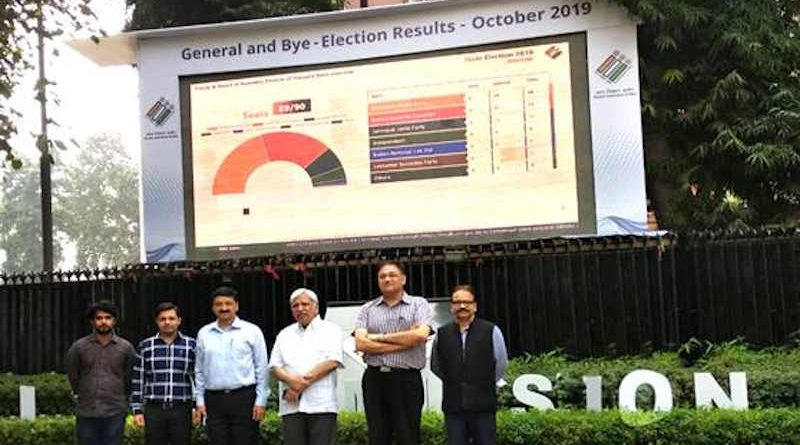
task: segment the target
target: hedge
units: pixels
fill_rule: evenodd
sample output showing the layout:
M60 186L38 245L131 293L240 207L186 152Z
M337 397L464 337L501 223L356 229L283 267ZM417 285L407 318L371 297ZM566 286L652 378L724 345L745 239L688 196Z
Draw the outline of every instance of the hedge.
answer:
M521 374L540 374L549 377L554 385L554 392L547 394L558 408L583 409L585 405L585 388L581 377L585 375L599 375L603 377L603 407L616 408L619 383L626 374L636 369L651 369L664 374L671 382L675 407L694 408L693 372L710 372L727 391L728 372L742 371L747 373L749 408L769 408L800 407L800 348L779 348L753 350L737 342L717 346L694 340L686 344L677 352L658 352L643 356L573 360L559 352L537 355L528 355L511 360L506 378L511 383ZM16 416L19 410L19 384L35 385L37 397L37 413L45 415L72 415L73 401L67 378L62 374L50 373L26 376L0 374L0 416ZM511 385L506 385L498 394L499 405L503 408L519 407L520 403L512 395ZM638 406L644 408L652 406L652 395L645 385L640 389ZM277 409L275 379L271 379L273 396L268 404L268 412Z
M733 372L746 372L749 408L777 408L800 407L800 348L775 348L760 350L753 350L738 342L717 346L693 340L677 352L658 352L643 356L573 360L559 352L540 355L528 355L510 361L506 379L511 383L521 374L539 374L548 377L553 383L553 391L547 394L558 408L585 409L585 387L582 380L583 376L602 376L603 408L617 408L619 383L626 374L637 369L650 369L665 375L671 383L675 407L694 408L695 401L693 373L698 372L709 372L726 391L728 390L728 373ZM498 403L505 408L521 406L513 396L510 384L498 393ZM653 397L649 387L642 386L638 395L638 407L651 407ZM700 354L692 348L700 349Z
M701 445L749 445L753 444L792 445L800 443L800 410L776 409L742 411L678 409L658 417L651 413L631 413L632 419L612 410L594 413L580 410L566 410L542 412L523 412L501 411L498 415L498 445L530 445L545 444L574 445L649 445L662 444ZM74 419L70 416L39 417L33 422L12 418L0 418L0 445L71 445L73 441ZM339 445L362 445L368 442L364 415L346 412L340 414L338 439ZM422 443L426 445L442 445L446 444L441 413L424 412L422 426ZM262 444L282 444L278 416L272 411L261 425ZM125 433L125 445L143 444L143 431L135 428L129 419ZM202 431L196 428L193 444L204 445L208 443Z
M0 375L0 416L14 416L19 415L19 385L35 386L36 390L36 402L37 414L48 415L68 415L73 413L74 402L71 390L66 375L54 373L31 375L15 375L8 373Z
M19 385L35 386L36 390L36 412L40 415L72 415L74 411L74 400L68 380L65 374L49 373L30 375L16 375L9 373L0 374L0 417L7 416L19 416ZM267 410L277 410L277 399L271 397L267 406ZM277 383L276 379L270 379L271 394L277 394Z

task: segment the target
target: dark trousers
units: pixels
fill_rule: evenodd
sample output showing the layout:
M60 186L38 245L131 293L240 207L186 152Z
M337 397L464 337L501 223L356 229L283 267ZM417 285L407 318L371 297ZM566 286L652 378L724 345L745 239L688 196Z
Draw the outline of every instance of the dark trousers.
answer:
M192 433L192 402L179 402L172 404L164 404L156 402L148 402L145 407L144 415L145 417L145 443L148 445L190 445Z
M77 416L76 421L76 437L78 445L121 445L123 438L125 414L120 414L108 417L91 417Z
M337 413L318 413L312 414L298 413L281 416L281 427L283 435L283 445L336 445L337 420Z
M220 391L205 391L206 415L206 431L211 445L253 445L259 443L258 423L252 420L252 413L256 398L255 385L228 392Z
M448 445L465 445L469 444L478 445L496 445L496 417L494 412L489 413L469 412L462 412L460 413L445 413L445 421L448 438Z
M416 370L392 370L392 372L381 372L379 368L369 367L365 372L362 379L362 386L364 405L368 429L369 445L391 445L394 437L395 445L418 445L420 441L420 433L421 411L424 398L422 382L420 371Z

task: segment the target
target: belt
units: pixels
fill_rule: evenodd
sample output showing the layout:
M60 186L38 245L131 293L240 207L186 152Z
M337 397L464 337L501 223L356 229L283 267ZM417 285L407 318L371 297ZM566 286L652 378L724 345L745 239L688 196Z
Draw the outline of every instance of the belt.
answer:
M168 401L164 400L155 400L151 399L146 401L146 406L154 406L159 407L163 409L170 409L174 408L183 407L192 403L191 401L175 400Z
M206 394L218 395L221 394L228 394L242 392L250 390L254 390L256 386L254 383L253 385L249 385L236 388L229 389L209 390L205 390Z
M395 368L387 366L368 366L368 370L375 372L386 373L419 372L419 370L412 368L408 369L404 368Z

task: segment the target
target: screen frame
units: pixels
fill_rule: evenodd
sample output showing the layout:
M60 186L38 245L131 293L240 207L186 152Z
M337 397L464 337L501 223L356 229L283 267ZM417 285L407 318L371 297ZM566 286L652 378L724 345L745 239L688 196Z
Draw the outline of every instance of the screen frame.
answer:
M208 260L237 258L288 253L301 253L342 251L369 248L473 244L478 243L518 241L550 237L589 234L597 232L589 86L589 74L586 31L572 33L498 42L350 61L295 66L271 69L246 70L194 75L178 76L180 97L182 156L184 187L184 224L187 260ZM191 85L198 83L293 73L319 69L331 69L482 51L504 49L566 41L569 45L572 98L572 123L574 142L578 213L577 226L566 228L557 226L533 231L518 231L511 227L489 228L480 235L462 235L457 232L444 237L441 232L406 234L395 237L388 233L383 237L364 236L353 240L349 238L309 239L313 244L294 241L197 247L195 237L195 225L191 99Z

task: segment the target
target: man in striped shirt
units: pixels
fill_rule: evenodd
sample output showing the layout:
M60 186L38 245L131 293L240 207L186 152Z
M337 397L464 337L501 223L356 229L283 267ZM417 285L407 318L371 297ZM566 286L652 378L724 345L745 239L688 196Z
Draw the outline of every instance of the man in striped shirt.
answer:
M181 320L179 307L172 303L166 302L156 306L154 312L158 333L141 341L137 349L137 355L133 370L131 404L135 426L145 429L145 440L147 445L191 445L193 396L192 380L195 364L195 340L179 332Z
M369 445L388 445L394 443L398 445L418 445L420 441L420 422L424 396L420 371L426 364L425 344L432 331L432 312L426 298L408 295L405 291L406 276L402 264L395 261L383 261L378 266L378 284L382 295L368 302L361 307L356 320L354 332L357 350L364 353L364 359L368 367L362 378L363 399L368 428Z

